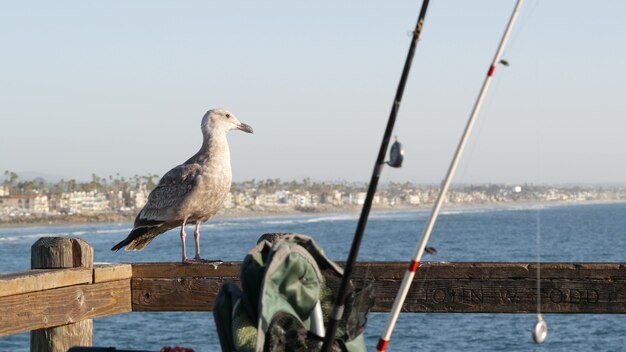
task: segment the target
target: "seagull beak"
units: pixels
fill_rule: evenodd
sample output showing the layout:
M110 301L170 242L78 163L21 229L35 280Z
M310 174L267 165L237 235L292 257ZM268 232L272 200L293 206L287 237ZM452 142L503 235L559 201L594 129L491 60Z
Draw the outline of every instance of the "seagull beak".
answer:
M253 128L250 126L244 123L239 123L236 127L236 129L249 133L253 133Z

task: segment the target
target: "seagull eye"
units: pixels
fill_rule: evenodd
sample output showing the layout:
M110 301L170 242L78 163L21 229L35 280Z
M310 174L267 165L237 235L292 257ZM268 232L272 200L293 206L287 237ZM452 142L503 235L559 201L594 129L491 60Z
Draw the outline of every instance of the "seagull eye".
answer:
M231 115L227 113L225 116L228 118L232 117L231 116Z

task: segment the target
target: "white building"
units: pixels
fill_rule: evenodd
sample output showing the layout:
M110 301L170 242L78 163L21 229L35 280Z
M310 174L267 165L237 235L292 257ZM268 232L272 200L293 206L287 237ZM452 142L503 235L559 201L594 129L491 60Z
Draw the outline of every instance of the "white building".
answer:
M358 192L353 199L354 204L360 205L364 205L367 193L365 192Z
M235 207L235 197L232 192L229 192L226 197L224 202L223 207L227 209L231 209Z
M421 204L421 200L419 195L415 194L413 194L408 196L408 203L411 205L419 205Z
M13 214L44 214L49 212L49 203L48 196L43 194L30 194L28 195L20 195L0 197L0 214L8 215Z
M139 190L131 192L131 198L132 206L136 209L142 209L147 202L148 198L148 192L145 186L139 189Z
M69 193L62 193L60 204L62 210L68 213L93 213L110 211L109 202L104 194L94 191L85 192L81 191L77 191Z

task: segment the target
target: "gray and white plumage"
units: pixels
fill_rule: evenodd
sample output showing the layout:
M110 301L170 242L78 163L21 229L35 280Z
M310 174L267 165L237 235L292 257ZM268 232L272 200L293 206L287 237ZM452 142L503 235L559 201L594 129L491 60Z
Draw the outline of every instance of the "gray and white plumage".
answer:
M185 162L173 168L162 177L157 186L149 195L147 203L135 219L134 228L126 238L111 249L116 251L124 247L128 250L142 250L158 235L181 225L181 238L183 246L183 262L187 261L185 249L185 235L184 226L188 223L195 223L196 261L199 261L199 224L208 220L219 211L230 189L232 177L229 148L226 138L226 132L236 129L253 134L252 127L242 123L231 113L223 109L214 109L207 112L202 119L201 128L203 135L203 143L199 151Z

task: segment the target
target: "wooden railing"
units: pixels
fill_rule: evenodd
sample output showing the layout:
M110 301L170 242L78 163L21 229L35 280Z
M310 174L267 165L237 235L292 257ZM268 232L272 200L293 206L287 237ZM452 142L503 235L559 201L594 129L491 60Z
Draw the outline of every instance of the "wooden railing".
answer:
M240 262L227 262L215 268L211 265L184 265L177 263L109 264L93 264L93 250L86 242L77 239L59 238L42 238L33 245L31 259L33 270L0 276L0 336L31 331L31 351L64 351L75 345L88 346L92 345L92 319L129 312L184 311L211 311L214 298L223 282L238 280ZM536 311L536 265L527 263L422 263L402 310L409 312L501 313L527 313ZM541 267L541 308L543 313L626 313L626 263L543 263ZM359 263L353 272L356 287L368 282L373 282L376 294L373 311L384 312L389 310L408 264L392 262Z

